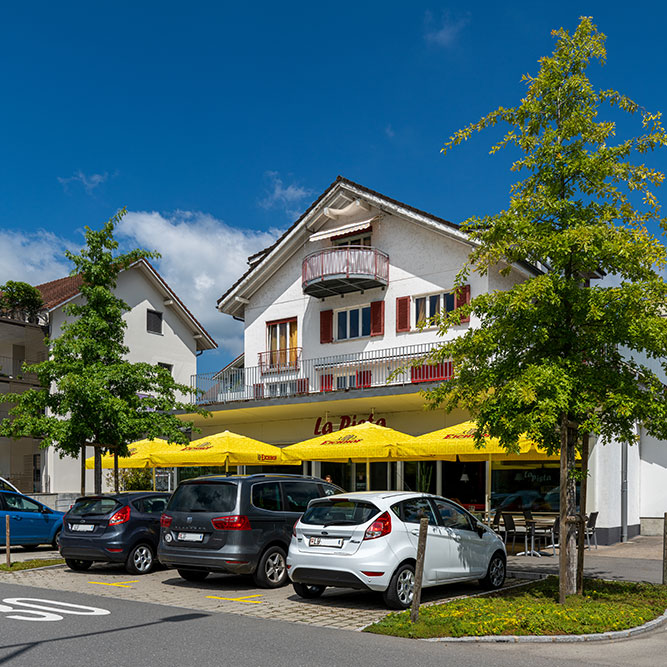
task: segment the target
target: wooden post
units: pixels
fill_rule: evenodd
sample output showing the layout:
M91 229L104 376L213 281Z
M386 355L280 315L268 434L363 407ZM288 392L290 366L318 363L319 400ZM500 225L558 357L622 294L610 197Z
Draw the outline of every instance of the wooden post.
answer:
M10 518L9 514L6 514L6 563L8 568L11 568L11 562L10 541Z
M420 604L425 554L426 542L428 527L428 518L422 518L420 521L420 526L418 542L413 598L411 606L410 619L412 623L416 623L418 619Z
M663 536L663 574L662 581L663 585L667 583L667 511L664 515Z
M577 543L577 565L576 586L578 595L583 595L584 567L585 538L586 524L587 489L588 473L589 445L589 433L582 434L581 457L580 507L579 516L579 527Z

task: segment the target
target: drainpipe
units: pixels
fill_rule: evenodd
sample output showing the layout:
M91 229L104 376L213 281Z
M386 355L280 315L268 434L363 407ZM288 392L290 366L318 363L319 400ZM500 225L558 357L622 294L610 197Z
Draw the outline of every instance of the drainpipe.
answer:
M628 465L628 443L623 441L621 452L621 542L628 542L628 499L627 495L628 487L627 473Z

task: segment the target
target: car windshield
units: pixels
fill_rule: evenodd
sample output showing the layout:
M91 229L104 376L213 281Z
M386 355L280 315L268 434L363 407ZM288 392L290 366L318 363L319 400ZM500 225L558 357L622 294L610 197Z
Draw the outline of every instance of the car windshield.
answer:
M359 525L367 522L380 511L375 505L365 501L353 501L344 499L336 500L332 498L314 502L310 505L301 519L301 523L312 525Z
M79 516L104 515L111 512L121 505L119 502L112 498L82 498L77 500L68 513L69 516Z
M190 512L228 512L235 509L238 485L230 483L206 482L180 484L174 493L166 510Z

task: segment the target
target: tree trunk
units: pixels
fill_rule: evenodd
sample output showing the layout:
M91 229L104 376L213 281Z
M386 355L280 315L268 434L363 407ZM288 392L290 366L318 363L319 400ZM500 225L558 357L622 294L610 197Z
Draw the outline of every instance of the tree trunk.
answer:
M118 453L114 451L114 492L117 493L119 492L119 480L118 457Z
M80 474L80 495L85 497L86 491L86 448L84 444L81 448L80 461L81 461Z
M101 447L95 445L94 452L94 462L95 466L94 471L94 492L97 496L102 493L102 452Z
M589 451L589 434L585 432L582 436L581 459L580 505L579 518L579 529L577 543L577 595L583 595L584 563L587 496L588 465Z
M576 594L576 580L577 564L576 541L576 480L572 472L574 467L577 430L564 414L561 419L560 485L560 538L559 561L559 602L563 605L568 595Z

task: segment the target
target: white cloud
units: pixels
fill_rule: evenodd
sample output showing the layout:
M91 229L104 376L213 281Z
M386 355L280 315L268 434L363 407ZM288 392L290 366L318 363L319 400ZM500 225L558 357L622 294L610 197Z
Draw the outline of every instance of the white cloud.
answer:
M436 46L448 48L452 46L460 33L470 21L470 14L457 18L452 17L449 11L443 12L440 21L436 22L431 12L427 11L425 15L425 39L427 43Z
M153 262L164 279L222 349L221 362L230 355L235 356L242 351L243 331L242 324L216 310L217 299L248 269L247 257L273 243L279 233L232 228L208 214L180 211L167 216L154 212L128 212L117 229L117 238L123 241L123 246L138 247L159 252L162 258Z
M67 276L72 268L70 262L64 258L64 249L77 250L77 245L50 232L40 231L29 233L0 229L0 284L4 284L8 280L23 281L34 285L39 284Z
M63 177L57 177L57 179L61 184L67 193L69 183L80 182L87 194L91 195L96 187L108 180L108 173L100 174L92 174L87 176L79 169L73 176L65 178Z
M269 186L267 190L266 195L259 203L261 207L266 209L281 208L289 217L295 217L301 213L303 209L297 206L304 198L311 196L314 193L310 190L292 183L286 186L283 181L278 172L273 171L269 171L264 174L269 180Z

